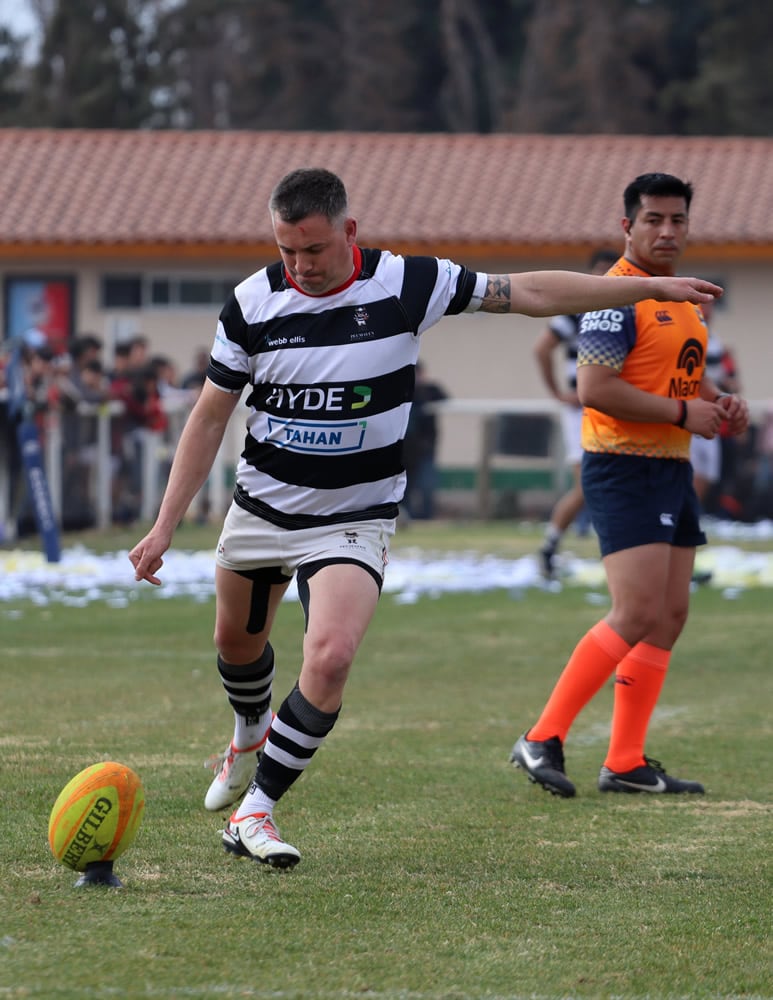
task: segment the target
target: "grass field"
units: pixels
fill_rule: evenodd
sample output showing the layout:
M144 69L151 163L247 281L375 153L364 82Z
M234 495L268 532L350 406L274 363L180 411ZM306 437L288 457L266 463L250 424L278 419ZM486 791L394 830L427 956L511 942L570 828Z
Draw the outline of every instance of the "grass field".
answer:
M607 740L612 691L605 689L578 719L567 744L568 772L579 788L574 801L550 797L507 764L512 741L534 718L576 639L604 613L582 589L454 594L404 605L385 594L353 671L340 721L327 744L276 811L280 829L304 856L298 868L284 873L224 855L218 835L225 818L202 809L208 776L201 763L227 742L232 722L213 664L211 604L158 598L150 588L126 607L0 604L4 684L0 706L0 996L47 998L353 998L433 1000L437 998L680 997L773 997L771 934L771 592L751 589L729 602L717 589L699 588L651 729L649 752L676 773L704 781L706 797L662 798L602 796L594 785ZM132 765L146 785L147 812L136 843L116 865L125 889L74 889L75 874L54 862L46 838L49 811L61 787L77 770L104 758ZM535 536L500 525L411 527L396 543L437 550L475 549L516 556L534 549ZM280 701L296 677L303 614L288 601L274 631ZM184 527L179 545L211 546L214 532ZM113 551L131 544L137 533L87 542Z

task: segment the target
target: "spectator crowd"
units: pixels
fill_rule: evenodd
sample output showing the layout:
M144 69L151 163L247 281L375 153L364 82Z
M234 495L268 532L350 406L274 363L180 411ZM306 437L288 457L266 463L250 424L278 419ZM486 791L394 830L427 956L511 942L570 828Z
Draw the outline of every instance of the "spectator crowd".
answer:
M44 451L55 424L61 444L61 523L65 531L93 527L98 425L99 416L109 413L111 501L112 517L116 523L131 523L139 518L141 504L143 447L146 432L151 432L172 450L177 433L204 380L210 352L198 349L188 371L180 378L174 362L165 356L151 354L148 339L139 334L115 345L110 365L106 364L103 340L94 334L85 333L74 339L67 354L55 354L48 345L21 345L18 357L23 390L20 413L13 413L8 382L11 352L0 354L0 447L5 467L2 486L5 493L5 505L14 522L14 534L22 535L35 530L33 512L26 493L22 464L16 441L15 425L22 417L35 423Z
M111 504L113 522L128 524L140 519L143 451L146 432L153 432L165 446L170 460L180 428L205 379L209 356L209 349L199 348L191 359L189 369L179 376L174 360L152 352L147 338L138 334L115 345L108 365L102 339L86 332L72 341L68 354L55 354L47 345L25 345L21 350L26 416L35 422L44 449L54 421L58 422L61 443L62 495L61 524L64 530L78 530L95 525L94 497L97 456L97 417L109 407ZM742 438L717 440L722 453L718 475L701 496L705 514L718 518L749 522L773 518L773 404ZM23 535L36 531L16 441L15 418L9 413L7 377L10 354L0 352L0 455L4 472L0 486L5 492L5 506L14 519L14 534ZM415 421L405 443L409 481L404 512L408 517L434 517L437 473L435 466L436 419L429 408L421 421ZM446 392L423 376L419 365L418 386L428 384L427 401L444 398ZM722 361L727 369L733 357L725 350ZM206 498L197 516L207 517ZM415 407L420 417L423 407Z

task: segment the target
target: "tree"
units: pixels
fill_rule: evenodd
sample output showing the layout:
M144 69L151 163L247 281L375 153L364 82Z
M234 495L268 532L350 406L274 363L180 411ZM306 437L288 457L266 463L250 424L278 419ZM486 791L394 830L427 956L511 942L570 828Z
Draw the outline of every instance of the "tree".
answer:
M668 63L669 35L676 14L666 2L635 3L625 0L538 0L528 27L529 40L521 69L520 88L509 125L513 131L560 133L656 133L670 130L663 117L658 99L664 76L678 77L681 68Z
M773 65L769 52L770 8L765 4L750 4L736 0L711 0L704 30L700 37L696 74L686 87L682 98L685 109L685 130L693 134L730 134L756 136L773 136Z
M0 125L11 125L18 120L18 114L24 100L25 86L23 59L24 39L14 35L5 27L0 26Z
M417 17L410 7L375 8L345 0L328 0L322 3L305 0L186 0L162 15L158 25L158 44L165 82L157 89L157 121L195 128L328 129L412 129L418 126L418 117L410 102L416 75L414 60L404 45Z
M33 71L24 110L28 124L58 127L131 128L140 126L148 116L150 107L150 68L141 19L149 6L141 0L53 0L39 9L43 24L43 36L39 60Z
M249 3L244 0L185 0L160 13L156 27L156 48L158 55L158 71L154 80L152 125L158 127L201 128L233 128L232 104L240 86L241 67L248 53L244 20Z
M18 39L0 34L0 123L53 126L306 130L769 135L773 129L773 65L767 56L767 5L738 0L452 0L427 0L413 4L377 4L370 0L27 0L39 20L42 43L34 66L20 65Z

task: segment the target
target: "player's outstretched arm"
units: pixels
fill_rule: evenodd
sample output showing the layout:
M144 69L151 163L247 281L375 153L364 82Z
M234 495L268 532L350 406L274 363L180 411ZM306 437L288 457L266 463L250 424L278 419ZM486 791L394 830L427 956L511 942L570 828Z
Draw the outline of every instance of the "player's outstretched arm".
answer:
M144 580L159 586L161 581L157 575L163 564L163 556L171 544L173 534L195 496L209 475L231 414L239 400L239 396L221 391L210 382L206 382L187 420L176 449L167 485L156 520L150 531L128 554L134 567L136 581Z
M702 278L655 276L648 277L593 275L569 271L536 271L498 275L488 275L481 311L496 313L520 313L528 316L541 317L623 307L647 299L678 302L686 301L698 304L720 297L723 291L721 287Z

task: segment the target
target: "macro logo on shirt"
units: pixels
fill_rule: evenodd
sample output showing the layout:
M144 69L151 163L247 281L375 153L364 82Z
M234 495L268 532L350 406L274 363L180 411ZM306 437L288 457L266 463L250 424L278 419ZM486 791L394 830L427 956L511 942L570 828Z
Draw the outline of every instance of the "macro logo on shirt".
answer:
M686 376L679 374L670 380L669 389L669 398L684 398L696 395L703 374L704 360L704 351L701 342L693 338L688 338L683 344L678 356L676 367L680 372L684 372Z
M604 309L583 314L580 326L580 334L596 331L607 332L619 332L622 328L624 313L617 309Z
M325 387L315 386L296 387L286 386L273 386L265 398L265 405L271 409L283 411L290 414L301 413L333 413L344 412L347 407L347 386L329 386ZM372 396L371 386L356 385L351 388L352 401L348 404L351 410L361 409L370 403Z
M360 398L357 401L353 402L351 406L352 410L360 409L368 405L372 396L371 388L367 386L353 386L353 393Z
M292 451L307 453L343 453L361 450L367 424L365 419L346 419L344 415L367 407L372 398L372 387L365 385L343 386L280 386L272 386L265 399L265 408L275 412L266 414L269 428L264 441ZM329 419L340 413L344 419Z
M268 416L268 432L264 440L277 446L299 453L336 454L352 452L361 450L367 425L367 420L330 422L318 421L288 420Z

